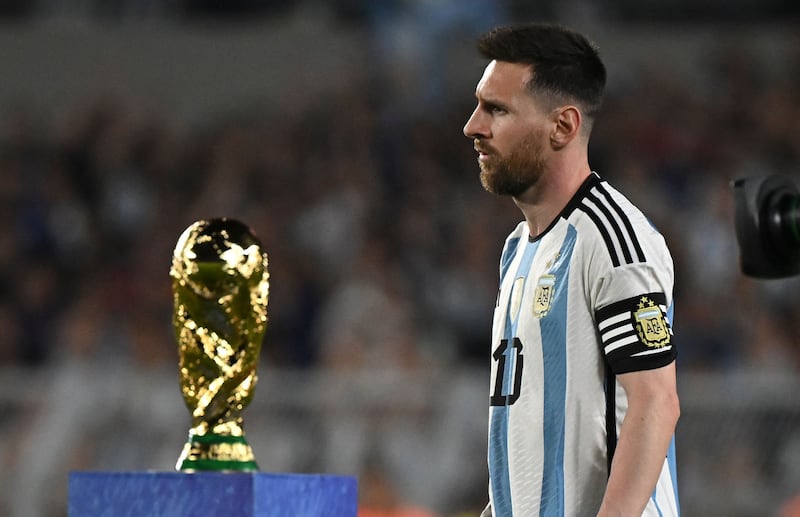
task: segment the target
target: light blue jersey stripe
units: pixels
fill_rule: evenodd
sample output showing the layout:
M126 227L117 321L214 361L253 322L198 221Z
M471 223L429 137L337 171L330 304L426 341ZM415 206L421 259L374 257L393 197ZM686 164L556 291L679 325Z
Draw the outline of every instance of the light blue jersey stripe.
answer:
M680 507L678 491L678 486L676 460L675 436L673 435L668 451L667 458L674 491L674 499L676 507L678 511L678 515L680 515ZM668 322L674 322L674 304L671 304L667 311Z
M676 461L675 438L673 435L668 452L668 464L673 485L675 505L678 512L678 516L680 516L680 505L678 493L678 487L677 472Z
M492 502L495 513L499 516L512 516L512 511L508 459L508 443L507 439L508 425L508 406L492 406L491 411L491 432L489 438L489 468L492 492Z
M678 495L677 472L676 461L675 438L673 434L667 453L667 462L673 487L675 506L678 512L678 516L680 516L680 507ZM664 514L657 503L657 485L651 497L654 502L659 515L660 516ZM667 312L668 321L672 322L674 314L674 304L668 307Z
M567 293L570 260L573 252L577 233L573 226L569 226L556 263L550 272L557 280L551 308L547 316L540 321L543 348L542 353L543 365L544 411L542 492L540 503L540 516L564 516L564 452L567 368L566 363Z
M504 278L516 253L519 243L520 239L519 237L510 239L505 249L501 258L501 262L500 283L502 284Z
M513 513L512 507L509 474L508 449L508 425L510 406L492 406L491 411L491 421L489 441L489 467L492 489L492 502L495 514L499 517L512 517ZM517 333L518 318L512 321L510 311L507 309L504 333L504 339L508 344L506 351L506 366L504 370L503 385L503 394L512 394L516 366L513 362L515 358L513 351L513 343ZM527 275L539 245L539 241L531 243L527 243L517 270L518 274ZM513 258L512 250L516 251L519 239L510 242L502 261L502 281Z

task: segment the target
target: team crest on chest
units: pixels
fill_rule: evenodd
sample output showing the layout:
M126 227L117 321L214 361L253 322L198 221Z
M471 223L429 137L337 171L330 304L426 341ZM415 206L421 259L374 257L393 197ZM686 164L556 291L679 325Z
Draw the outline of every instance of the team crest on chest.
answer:
M541 318L547 315L551 307L554 294L555 276L551 274L546 274L539 277L534 294L533 305L533 315L538 318Z
M659 306L647 297L642 297L639 302L638 309L633 314L636 331L642 343L651 348L660 348L670 343L670 334L663 314Z

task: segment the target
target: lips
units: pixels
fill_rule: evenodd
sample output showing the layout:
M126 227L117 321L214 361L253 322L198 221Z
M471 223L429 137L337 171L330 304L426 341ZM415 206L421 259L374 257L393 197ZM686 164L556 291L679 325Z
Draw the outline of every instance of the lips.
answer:
M478 160L480 161L484 161L488 160L492 151L488 149L481 147L475 146L474 148L475 150L478 154Z
M479 141L477 139L474 144L474 150L479 154L479 158L483 158L486 157L494 152L490 147L482 146L484 145L479 145Z

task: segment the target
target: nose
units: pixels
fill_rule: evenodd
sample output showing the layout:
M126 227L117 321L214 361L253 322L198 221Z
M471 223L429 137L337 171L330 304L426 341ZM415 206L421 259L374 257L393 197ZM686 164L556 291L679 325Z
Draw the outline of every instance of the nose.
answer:
M476 107L463 128L463 134L470 139L474 139L480 137L486 138L488 135L488 129L481 115L480 107Z

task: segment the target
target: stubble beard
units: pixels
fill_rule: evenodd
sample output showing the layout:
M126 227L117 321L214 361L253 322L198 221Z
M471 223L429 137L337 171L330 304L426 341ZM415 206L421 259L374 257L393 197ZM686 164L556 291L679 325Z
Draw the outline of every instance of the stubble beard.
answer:
M542 148L534 134L530 135L511 151L507 158L491 153L489 160L479 162L481 183L488 192L502 196L511 196L517 198L533 186L539 179L545 167Z

